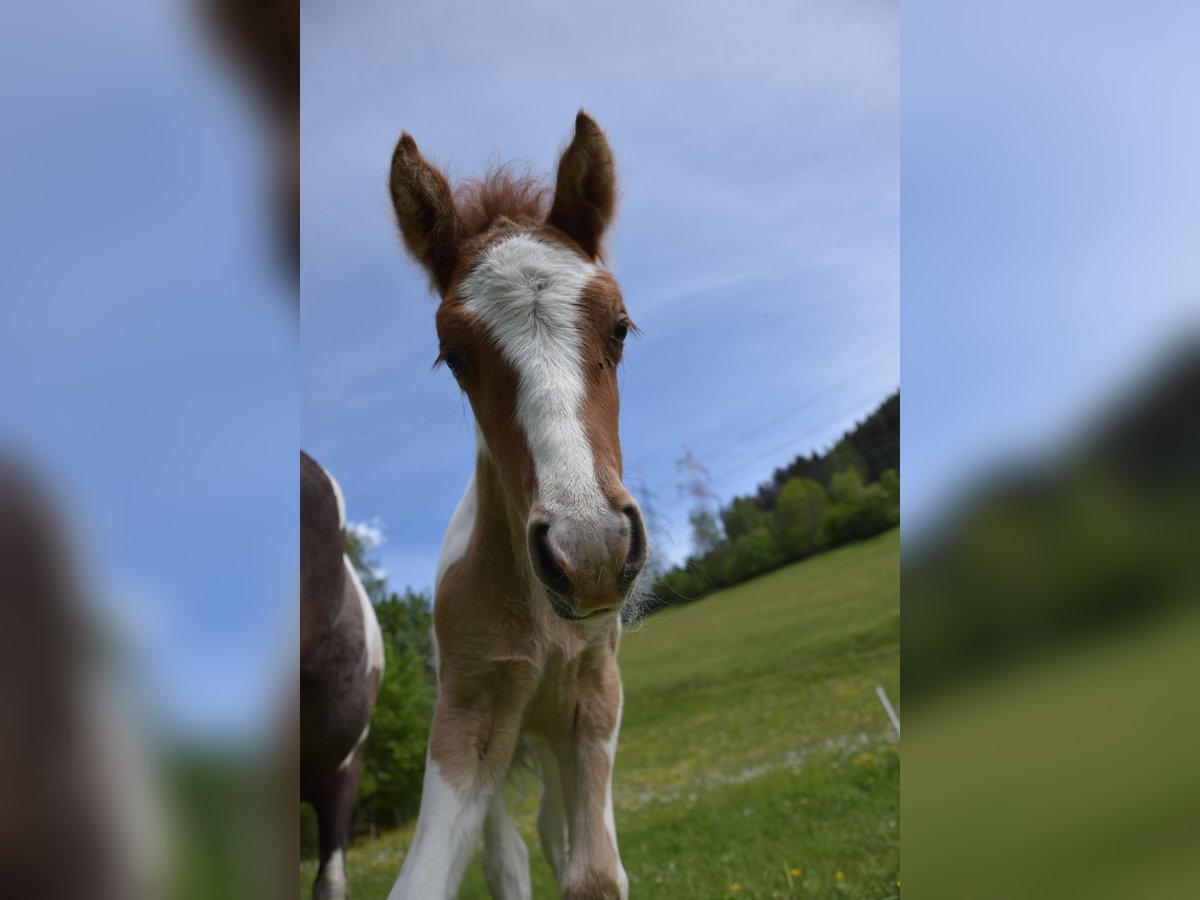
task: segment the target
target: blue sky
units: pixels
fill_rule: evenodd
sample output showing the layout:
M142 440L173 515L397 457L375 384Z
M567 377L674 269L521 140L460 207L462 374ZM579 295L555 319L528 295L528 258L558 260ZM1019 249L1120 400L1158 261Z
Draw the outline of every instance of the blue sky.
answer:
M622 380L622 438L628 484L653 490L662 552L675 559L688 552L687 500L678 495L676 463L685 442L711 473L722 501L749 491L797 453L828 445L899 384L899 7L877 2L757 4L752 16L739 4L700 2L574 6L541 3L408 5L368 2L302 6L302 443L340 479L352 519L381 521L387 538L378 555L395 586L429 587L443 531L474 463L470 411L446 371L433 371L435 301L396 237L386 190L387 163L401 129L453 177L477 174L490 162L518 158L549 174L581 105L604 126L616 153L623 197L609 248L628 309L644 333L628 347Z

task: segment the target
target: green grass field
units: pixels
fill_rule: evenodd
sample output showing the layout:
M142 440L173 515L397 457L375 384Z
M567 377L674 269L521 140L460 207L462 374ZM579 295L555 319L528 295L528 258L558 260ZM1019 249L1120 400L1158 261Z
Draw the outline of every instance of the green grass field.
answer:
M895 530L868 541L839 549L682 606L662 611L623 637L620 660L625 690L624 718L613 784L621 854L635 898L885 898L899 895L899 752L895 737L873 688L881 683L899 709L899 532ZM356 843L346 855L350 884L355 900L383 900L394 881L413 830L409 827ZM524 796L511 793L515 819L531 851L534 898L558 897L551 873L538 847L535 824L536 784ZM469 869L460 897L487 899L478 857ZM301 867L305 898L315 873L315 861Z

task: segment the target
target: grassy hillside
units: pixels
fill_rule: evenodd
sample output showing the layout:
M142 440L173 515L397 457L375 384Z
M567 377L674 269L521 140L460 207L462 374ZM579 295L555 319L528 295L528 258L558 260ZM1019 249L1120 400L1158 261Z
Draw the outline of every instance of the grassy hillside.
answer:
M899 703L899 534L893 532L807 560L677 609L664 610L624 637L620 657L625 687L624 718L613 790L620 846L634 898L883 898L899 894L899 752L873 686L882 684L895 704ZM349 880L356 900L381 900L388 894L411 836L410 826L355 845L348 853ZM552 875L538 848L534 818L538 793L534 785L525 796L511 794L518 825L532 853L534 898L556 898ZM468 871L461 898L487 898L478 859ZM314 862L302 869L305 897L315 873Z

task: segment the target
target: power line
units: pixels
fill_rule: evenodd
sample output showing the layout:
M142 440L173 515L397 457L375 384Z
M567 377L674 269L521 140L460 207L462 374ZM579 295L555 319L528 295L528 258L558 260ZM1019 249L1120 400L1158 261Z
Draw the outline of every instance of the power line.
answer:
M817 469L806 473L806 477L812 478L820 482L825 482L834 471L835 460L826 455L817 464ZM887 432L875 436L866 444L856 447L861 452L870 452L887 444L898 440L898 434ZM668 538L672 548L679 548L671 533L671 527L684 518L689 513L681 513L668 520L659 520L653 527ZM753 494L746 495L753 500Z
M899 354L898 348L873 361L865 367L843 378L774 417L758 425L715 450L708 452L707 458L718 456L747 438L756 435L786 419L838 389L870 372L880 364Z
M853 408L829 420L821 426L800 437L790 438L783 443L770 448L744 460L736 466L711 479L712 483L716 483L753 465L757 464L768 457L800 442L808 440L851 414L868 400L864 399Z
M718 455L741 441L774 425L843 386L871 371L881 363L897 355L898 349L883 355L867 366L839 380L816 394L811 395L773 418L756 426L717 450L713 455ZM823 425L799 437L789 439L755 455L744 459L738 465L709 480L714 484L742 471L768 457L796 444L810 439L852 413L870 398L866 398L853 408L827 421ZM685 514L680 514L667 521L657 522L658 528L670 536L670 527L683 518ZM873 448L891 439L891 435L882 435L866 445ZM828 467L830 460L823 460L824 467ZM793 459L783 465L790 464Z
M747 459L739 466L725 472L719 477L724 478L759 464L766 458L794 443L790 441L758 455ZM827 477L833 462L826 453L818 463L820 467L820 479ZM864 447L873 449L894 439L893 435L886 434L878 436ZM784 469L790 466L799 456L799 452L787 462L775 467L779 469ZM808 436L797 438L801 442L817 432L811 432ZM833 423L829 422L825 427Z

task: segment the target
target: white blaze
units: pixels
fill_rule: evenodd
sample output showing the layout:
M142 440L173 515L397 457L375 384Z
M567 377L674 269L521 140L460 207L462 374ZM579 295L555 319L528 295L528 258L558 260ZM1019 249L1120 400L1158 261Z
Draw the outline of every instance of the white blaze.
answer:
M460 288L467 309L483 324L519 377L516 415L530 449L538 482L540 499L548 514L578 522L598 519L608 509L596 479L593 452L579 414L585 393L580 326L580 297L599 269L564 247L520 234L490 248Z

